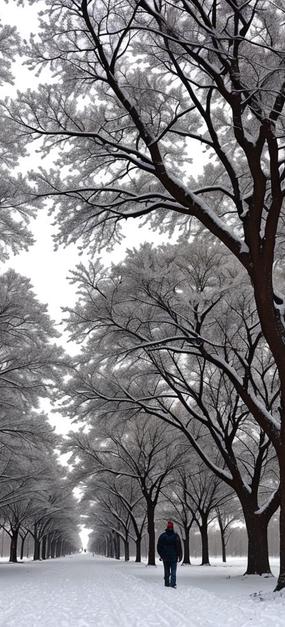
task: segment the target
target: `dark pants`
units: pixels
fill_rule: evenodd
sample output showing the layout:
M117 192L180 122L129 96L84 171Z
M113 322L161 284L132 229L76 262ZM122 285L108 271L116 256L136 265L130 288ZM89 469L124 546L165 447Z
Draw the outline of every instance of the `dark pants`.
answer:
M174 587L176 586L176 579L177 561L175 560L165 560L163 561L164 567L164 574L165 586L169 586ZM169 581L170 578L170 583Z

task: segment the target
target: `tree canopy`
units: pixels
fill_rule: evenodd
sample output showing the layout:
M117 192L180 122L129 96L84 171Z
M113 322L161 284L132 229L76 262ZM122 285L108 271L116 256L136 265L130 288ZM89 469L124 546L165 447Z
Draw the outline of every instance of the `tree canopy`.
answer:
M283 292L284 192L284 117L285 87L283 42L285 25L283 1L193 0L110 0L48 0L40 18L39 33L22 47L32 71L50 70L49 80L35 89L20 93L16 101L4 100L1 109L1 118L10 139L10 149L24 152L36 141L43 157L52 157L53 167L39 163L30 176L30 184L18 179L12 204L22 208L40 205L46 198L53 199L58 243L78 242L93 253L98 248L111 245L121 237L120 226L128 218L139 218L175 237L179 228L192 240L207 231L208 242L218 239L247 275L255 303L256 326L250 330L251 350L263 345L262 367L269 368L264 376L255 369L255 375L262 380L261 391L254 389L254 376L250 381L246 364L236 355L234 365L224 356L223 367L237 394L273 446L279 461L281 513L280 517L281 561L278 589L285 586L285 297ZM272 372L274 383L269 397L265 389ZM219 359L209 349L207 359L217 366ZM249 313L243 317L243 331L248 332ZM205 168L201 168L201 154L204 150ZM196 330L201 348L203 341L200 332Z

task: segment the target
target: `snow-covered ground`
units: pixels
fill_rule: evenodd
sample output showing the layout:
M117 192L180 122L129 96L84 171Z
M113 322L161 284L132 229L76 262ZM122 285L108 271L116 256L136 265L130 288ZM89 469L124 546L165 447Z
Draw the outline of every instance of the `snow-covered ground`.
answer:
M211 567L201 567L197 565L179 567L177 580L178 586L176 590L163 587L163 571L161 563L156 567L149 567L145 565L94 557L87 553L60 559L34 563L27 561L19 565L0 563L0 627L158 627L285 627L285 594L270 594L276 581L272 578L243 577L244 564L242 560L231 560L226 567L217 562ZM262 592L261 596L251 597L250 594Z

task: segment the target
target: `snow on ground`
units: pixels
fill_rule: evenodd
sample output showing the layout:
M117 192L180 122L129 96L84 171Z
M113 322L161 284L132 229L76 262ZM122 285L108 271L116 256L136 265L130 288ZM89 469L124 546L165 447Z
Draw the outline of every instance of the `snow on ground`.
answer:
M88 553L44 562L26 562L18 564L0 563L0 627L7 627L166 627L285 627L285 594L268 594L274 589L274 578L243 577L244 560L232 559L226 567L217 562L212 567L188 566L178 567L177 589L163 587L163 569L161 563L156 567L149 567L145 565L94 557ZM262 592L262 599L249 596L257 592Z

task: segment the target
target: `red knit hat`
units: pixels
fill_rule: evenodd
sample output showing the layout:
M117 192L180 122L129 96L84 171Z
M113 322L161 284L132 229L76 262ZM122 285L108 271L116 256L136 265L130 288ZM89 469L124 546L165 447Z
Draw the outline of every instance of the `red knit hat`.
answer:
M173 529L173 525L174 526L172 521L170 519L167 523L167 529Z

